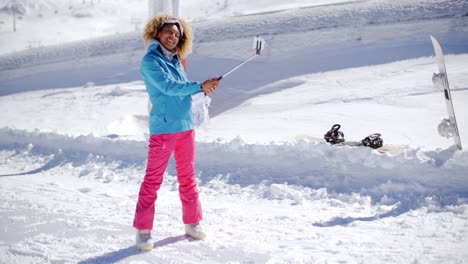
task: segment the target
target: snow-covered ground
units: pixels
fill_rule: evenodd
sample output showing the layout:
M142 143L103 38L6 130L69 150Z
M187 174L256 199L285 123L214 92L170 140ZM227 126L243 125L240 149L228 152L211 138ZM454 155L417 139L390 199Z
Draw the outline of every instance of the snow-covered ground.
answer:
M200 81L219 74L250 54L252 34L261 34L268 42L263 56L226 78L212 98L210 125L197 131L197 167L200 192L208 237L205 241L194 241L184 237L174 164L170 164L158 199L154 234L155 250L140 254L134 247L134 231L131 225L140 182L144 176L147 145L147 96L138 72L142 46L132 16L144 17L147 1L25 1L28 12L21 21L31 29L44 25L55 31L66 32L73 26L76 38L51 36L39 31L37 38L46 45L61 44L6 54L0 57L0 263L466 263L468 257L468 153L451 147L453 140L439 137L436 126L446 115L442 92L434 89L431 79L437 67L428 34L436 35L445 51L448 75L464 148L468 142L468 1L332 1L271 1L237 1L182 1L182 11L193 23L196 39L194 53L189 59L189 76ZM382 153L368 148L331 146L319 140L334 123L340 123L347 140L356 141L374 132L382 133L384 144L398 148L398 152ZM5 32L5 24L1 24L1 53L13 51L34 36L19 30L14 35ZM109 26L100 32L85 23ZM78 10L91 15L78 18L72 13Z

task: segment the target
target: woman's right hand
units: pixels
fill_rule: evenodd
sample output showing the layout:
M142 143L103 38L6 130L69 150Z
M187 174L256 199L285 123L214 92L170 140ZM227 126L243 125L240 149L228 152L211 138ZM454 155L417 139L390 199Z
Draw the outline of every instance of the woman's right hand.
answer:
M202 91L207 95L215 91L215 90L220 84L220 80L219 82L218 78L212 78L207 80L202 83Z

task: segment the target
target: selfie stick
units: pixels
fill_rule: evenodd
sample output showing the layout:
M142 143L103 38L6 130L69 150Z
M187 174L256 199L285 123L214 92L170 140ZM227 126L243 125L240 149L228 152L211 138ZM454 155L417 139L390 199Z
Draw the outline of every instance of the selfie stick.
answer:
M218 80L220 80L222 79L245 64L246 63L251 60L257 56L259 56L261 51L264 47L264 40L258 36L257 36L255 37L254 38L254 47L256 51L256 53L247 59L231 69L219 77L218 76Z

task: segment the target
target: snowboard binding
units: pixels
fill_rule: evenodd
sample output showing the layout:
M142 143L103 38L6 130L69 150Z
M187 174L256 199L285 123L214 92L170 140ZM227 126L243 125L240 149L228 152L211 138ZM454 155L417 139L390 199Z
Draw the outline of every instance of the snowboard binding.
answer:
M379 133L374 133L363 139L361 142L364 146L367 146L372 148L375 149L379 148L383 146L383 140L380 136L382 135Z
M338 130L342 127L338 124L334 124L330 130L324 135L324 139L325 139L327 143L333 144L337 144L341 143L352 146L363 146L370 147L374 149L375 149L379 148L383 146L383 140L380 133L375 133L370 135L363 139L360 143L356 142L352 142L343 143L344 141L345 142L344 133Z
M341 143L345 141L344 137L344 133L340 131L339 130L341 126L338 124L336 124L332 126L331 130L328 131L324 136L324 138L328 143L333 144Z
M451 121L450 119L444 118L440 123L438 126L438 131L439 135L446 138L450 138L454 137L456 133L455 126Z

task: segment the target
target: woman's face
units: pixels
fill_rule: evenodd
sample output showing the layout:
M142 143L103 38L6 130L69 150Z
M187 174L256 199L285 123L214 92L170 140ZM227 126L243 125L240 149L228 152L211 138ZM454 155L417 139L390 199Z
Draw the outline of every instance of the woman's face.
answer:
M165 24L157 34L157 38L159 41L167 50L174 51L179 41L180 33L178 27L174 24Z

